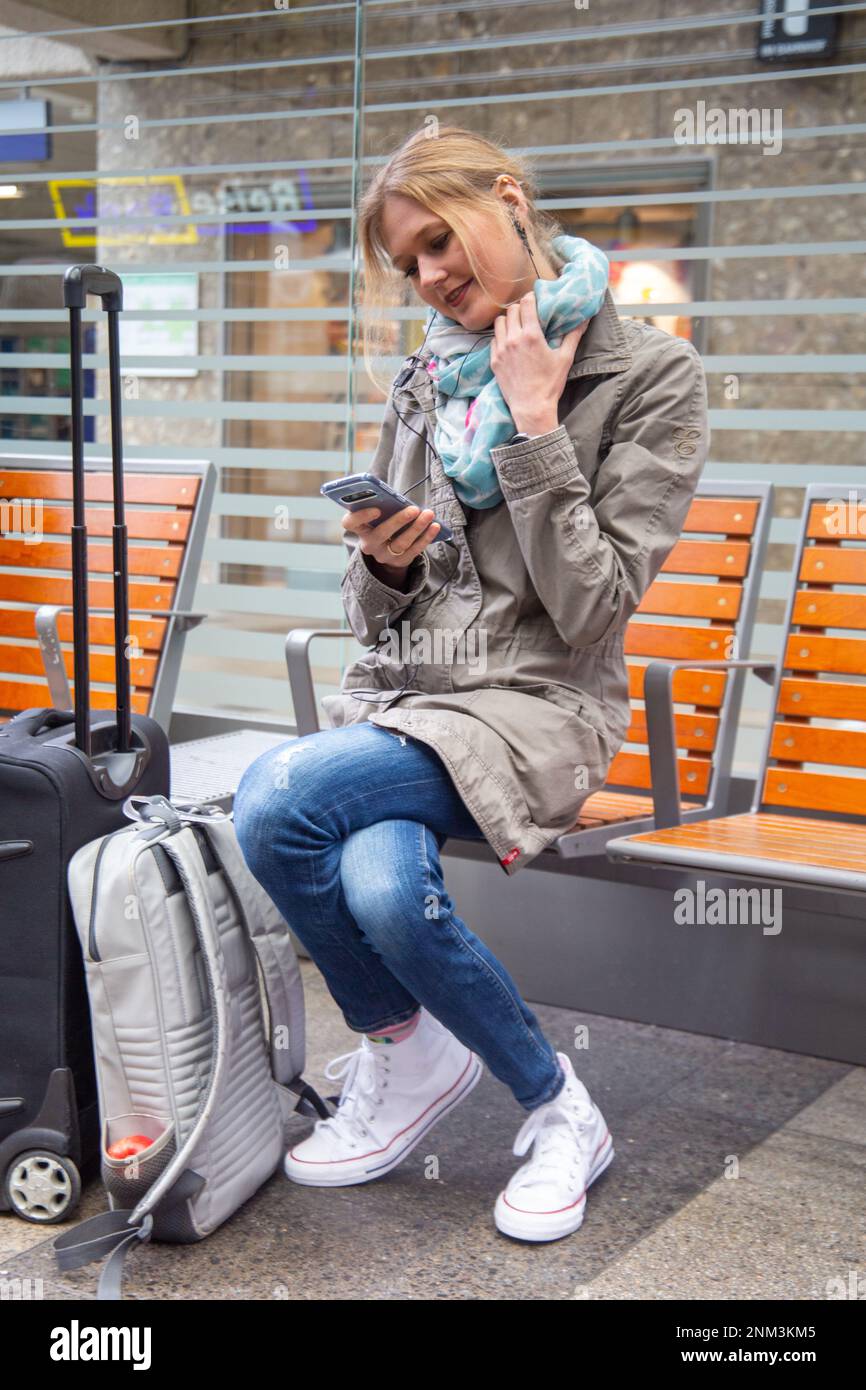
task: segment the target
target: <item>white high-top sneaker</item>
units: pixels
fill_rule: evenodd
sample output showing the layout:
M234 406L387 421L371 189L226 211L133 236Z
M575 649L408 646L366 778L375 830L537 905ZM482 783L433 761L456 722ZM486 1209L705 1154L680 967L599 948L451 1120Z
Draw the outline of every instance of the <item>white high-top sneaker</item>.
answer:
M399 1164L439 1119L463 1100L480 1080L483 1069L480 1059L422 1006L418 1023L412 1035L395 1045L372 1043L362 1034L360 1048L333 1059L323 1073L331 1080L346 1075L336 1116L316 1121L312 1134L289 1150L284 1161L284 1173L297 1184L339 1186L361 1183L380 1177Z
M611 1162L614 1154L611 1136L600 1110L594 1105L585 1086L575 1074L567 1053L556 1053L566 1076L565 1086L553 1100L531 1111L518 1134L512 1152L522 1156L534 1141L533 1156L517 1170L498 1197L494 1212L495 1225L503 1233L523 1240L550 1241L574 1232L583 1222L587 1188Z

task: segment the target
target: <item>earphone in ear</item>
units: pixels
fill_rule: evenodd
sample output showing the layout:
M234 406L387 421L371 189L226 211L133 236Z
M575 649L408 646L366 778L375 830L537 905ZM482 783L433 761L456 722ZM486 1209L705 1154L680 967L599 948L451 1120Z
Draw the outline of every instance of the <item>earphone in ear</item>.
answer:
M523 243L531 262L537 278L541 278L532 254L526 231L518 219L513 209L506 204L506 209L511 219L517 233ZM494 180L495 184L501 183L502 178L514 182L509 175L501 174Z
M536 264L533 257L526 232L513 210L509 208L508 211L516 231L524 245L533 267L536 272L537 278L540 278Z

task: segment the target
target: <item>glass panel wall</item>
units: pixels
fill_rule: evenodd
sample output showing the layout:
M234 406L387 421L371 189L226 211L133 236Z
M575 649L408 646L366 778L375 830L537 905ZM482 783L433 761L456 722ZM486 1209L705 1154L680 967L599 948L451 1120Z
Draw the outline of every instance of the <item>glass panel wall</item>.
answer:
M291 726L292 714L283 658L285 632L296 626L344 626L339 582L345 561L338 510L318 495L322 481L368 465L384 406L363 370L359 338L358 263L352 212L359 191L405 136L434 121L462 124L528 156L538 176L542 208L607 251L618 308L696 343L708 372L713 437L707 479L771 479L779 489L754 647L776 656L804 486L817 477L862 484L864 403L862 266L865 14L840 12L829 51L775 55L753 7L712 15L688 0L646 13L621 0L597 7L477 0L472 6L404 0L262 8L222 0L194 0L169 25L96 27L38 37L0 30L0 348L0 452L62 456L67 448L66 331L58 285L65 264L99 259L125 278L124 409L128 460L212 459L220 478L195 604L209 619L190 633L175 706L194 715ZM92 311L87 317L88 454L106 458L108 435L104 329ZM313 645L317 693L331 693L359 646L349 640ZM765 721L765 689L749 685L737 771L752 770ZM392 368L420 342L425 307L407 290L395 320ZM22 125L24 99L36 106Z

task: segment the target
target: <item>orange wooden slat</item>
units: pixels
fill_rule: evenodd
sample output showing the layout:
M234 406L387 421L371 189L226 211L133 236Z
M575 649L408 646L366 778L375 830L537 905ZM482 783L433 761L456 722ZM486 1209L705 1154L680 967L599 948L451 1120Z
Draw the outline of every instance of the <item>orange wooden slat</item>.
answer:
M684 749L712 753L720 720L717 715L683 713L674 711L676 746ZM646 712L644 708L633 708L632 713L632 721L625 735L625 742L647 744L648 737Z
M685 581L660 580L656 578L646 592L637 609L637 613L664 616L690 617L734 621L739 617L743 591L741 585L718 583L711 584Z
M790 634L786 645L784 664L786 669L858 674L866 674L866 639L833 637L810 633Z
M649 788L651 784L649 755L633 752L624 747L615 755L609 768L607 781L609 785ZM709 759L683 757L677 760L677 767L680 791L702 795L706 794L712 764Z
M155 511L131 508L125 511L128 540L161 540L175 542L186 542L192 518L188 509ZM72 522L72 507L43 507L39 521L42 534L70 536ZM88 536L111 538L113 522L113 510L109 507L86 507L85 514Z
M72 605L72 577L36 576L14 575L0 571L0 600L26 603ZM160 613L172 608L176 585L170 581L149 583L129 582L129 607ZM93 608L113 608L113 585L111 581L89 580L88 585L88 604Z
M866 767L866 731L811 726L780 721L773 726L770 754L773 758L796 762L807 762L849 767Z
M688 669L674 672L672 686L673 699L676 703L691 704L718 708L722 702L727 674L722 671L702 671L698 669ZM646 664L631 661L627 666L630 699L643 699Z
M596 824L613 824L653 814L653 801L651 796L640 796L636 794L620 792L604 788L598 792L591 794L583 804L578 820L580 826L592 822ZM682 800L680 804L683 811L701 806L700 801Z
M35 609L18 609L0 608L0 636L36 640ZM161 649L167 628L166 619L133 618L129 621L129 633L143 650L157 652ZM89 643L114 647L114 618L89 615L88 629ZM58 637L61 642L73 642L73 621L71 612L65 612L58 616L57 625Z
M135 470L135 466L125 463L123 484L124 500L130 504L159 504L188 508L194 507L201 480L199 476ZM0 494L10 500L16 497L49 500L72 500L72 470L22 469L4 467L0 458ZM113 498L112 474L109 468L85 471L85 502L111 502Z
M683 529L684 533L694 531L711 533L716 532L729 536L740 535L750 536L754 533L759 509L759 500L755 498L736 499L725 497L716 498L699 496L692 499Z
M817 501L813 502L807 523L806 534L808 538L844 540L858 540L866 541L866 500L858 501L846 497L833 500Z
M733 628L725 625L716 627L693 627L685 624L675 625L630 621L627 627L624 640L624 651L627 656L642 656L675 659L702 659L723 660L732 655Z
M866 684L837 681L782 677L777 715L813 716L842 719L866 719Z
M789 806L796 810L805 809L818 810L866 816L866 778L810 772L778 767L769 767L766 774L761 804Z
M50 707L52 703L49 689L46 683L20 683L0 680L0 709L18 711L30 708ZM115 708L115 698L113 690L105 691L91 688L90 703L93 709ZM135 713L147 714L150 700L150 692L130 693L130 707Z
M725 542L689 540L680 539L675 544L661 567L661 573L670 573L715 575L723 578L742 577L747 573L751 547L748 542L735 541Z
M839 593L806 589L799 589L795 596L792 622L797 625L819 628L833 627L851 629L866 629L866 594Z
M44 668L40 650L35 646L17 646L3 642L0 646L0 671L5 675L44 675ZM130 682L137 686L153 688L158 663L155 658L142 655L134 657L129 661ZM113 682L115 674L115 654L89 651L90 679L95 682ZM74 673L74 656L72 651L61 649L67 675L71 678Z
M804 549L800 568L800 581L825 584L840 583L853 585L866 583L866 549L844 548L837 546L815 544Z
M72 571L71 543L42 541L35 544L6 539L3 546L2 563L11 566ZM128 548L128 574L177 577L183 557L183 546L152 547L132 544ZM87 545L87 568L89 573L113 573L113 546L109 543L94 542Z

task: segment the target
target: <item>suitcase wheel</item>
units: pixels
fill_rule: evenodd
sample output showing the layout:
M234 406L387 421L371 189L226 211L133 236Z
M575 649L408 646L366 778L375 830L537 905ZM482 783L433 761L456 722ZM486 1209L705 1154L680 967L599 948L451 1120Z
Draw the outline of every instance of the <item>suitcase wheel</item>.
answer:
M5 1193L10 1209L22 1219L39 1224L51 1224L67 1219L78 1203L81 1191L81 1180L78 1168L70 1158L45 1150L36 1149L18 1155L8 1167L5 1179Z

